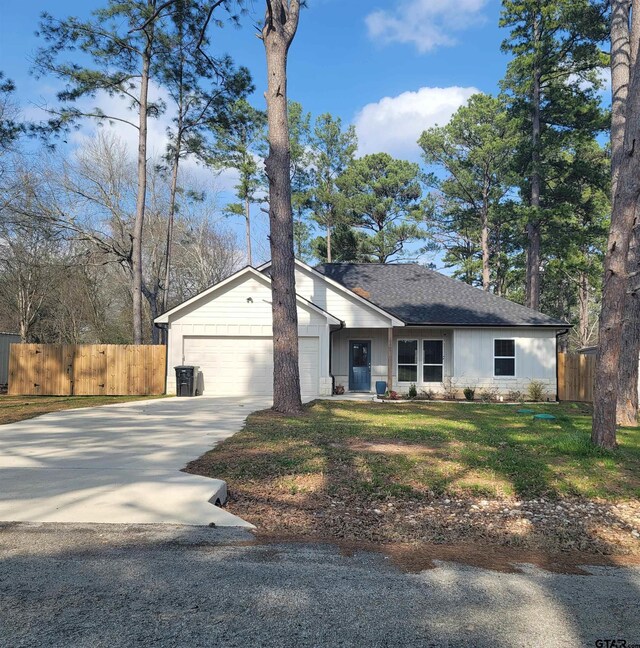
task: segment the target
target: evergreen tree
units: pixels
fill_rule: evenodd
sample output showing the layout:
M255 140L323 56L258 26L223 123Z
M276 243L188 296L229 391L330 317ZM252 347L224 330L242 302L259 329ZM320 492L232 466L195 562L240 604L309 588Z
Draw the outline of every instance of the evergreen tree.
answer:
M147 188L147 135L149 118L159 116L166 107L160 102L153 103L149 97L150 80L158 80L166 40L173 27L171 17L184 0L170 0L160 3L155 0L130 0L126 2L108 0L105 6L93 11L90 18L84 21L74 17L56 19L46 12L41 15L39 35L46 43L37 53L34 70L38 76L49 75L64 83L64 88L57 95L59 106L45 108L51 116L47 122L33 128L42 133L64 133L78 126L81 120L114 121L126 124L137 130L138 135L137 160L137 189L134 225L131 237L131 283L134 343L142 343L142 299L143 295L142 244ZM82 99L95 98L100 92L127 101L133 113L131 118L105 113L100 107L81 109L77 102ZM207 28L216 8L230 8L232 3L212 1L199 4L201 21L196 47L207 58L202 48Z
M346 262L363 263L372 261L369 240L366 234L353 228L349 224L342 222L335 226L332 237L332 262ZM328 262L327 253L327 242L325 238L320 236L315 238L312 242L312 248L315 256L323 263Z
M179 168L182 160L189 155L205 162L212 154L210 136L211 129L228 127L230 108L238 98L245 98L253 89L249 72L246 68L236 69L230 56L222 56L214 61L205 52L210 49L210 38L201 30L207 19L209 8L206 4L192 0L176 0L174 10L171 14L172 30L160 35L161 43L158 66L158 79L173 101L175 108L168 131L169 143L166 158L170 176L170 194L163 284L152 290L146 287L145 294L152 298L162 289L161 311L167 310L170 290L172 239L178 189ZM150 299L152 315L156 309L154 300Z
M596 305L600 297L602 266L607 229L609 224L610 204L608 195L609 163L607 152L595 140L578 140L573 148L564 149L556 162L554 177L548 187L548 199L554 206L554 216L547 221L543 232L547 241L542 276L541 307L546 312L576 324L571 336L576 347L585 346L593 342L597 320Z
M437 229L447 253L444 260L459 267L458 276L469 283L482 285L484 290L489 290L495 279L499 257L497 244L501 239L496 211L512 186L511 164L518 137L514 121L507 112L501 100L487 95L478 94L471 97L467 104L456 112L446 126L430 128L422 134L419 140L425 162L445 174L431 173L428 177L428 183L438 191L438 199L433 211Z
M145 209L147 174L147 140L148 118L162 112L162 106L152 104L148 95L150 78L154 75L156 56L159 50L159 34L163 27L167 12L157 12L155 0L138 0L125 3L109 0L106 7L94 10L89 20L82 21L75 17L59 20L46 13L42 14L39 34L48 44L38 51L35 68L38 75L49 74L65 83L65 88L58 93L59 107L48 109L52 117L41 129L46 132L63 132L75 127L80 119L89 118L123 122L137 129L138 143L136 216L132 237L132 279L133 335L134 343L142 343L142 240ZM107 115L98 107L86 111L79 108L75 102L86 97L94 97L101 91L130 102L135 114L130 120L114 115ZM61 53L79 51L87 57L89 64L83 67L74 60L60 61Z
M418 164L396 159L385 153L379 153L364 156L352 162L338 179L336 183L342 194L345 201L345 212L353 226L367 233L367 248L373 259L381 264L403 256L406 244L426 237L424 213L421 202L422 195L421 174Z
M14 143L24 131L24 125L18 119L18 108L14 101L15 85L12 80L6 78L3 72L0 70L0 154L9 151Z
M248 266L252 264L251 219L251 205L261 200L265 187L265 181L260 158L264 156L266 113L252 107L245 98L241 98L234 102L230 108L227 122L213 125L215 138L214 155L209 162L220 168L233 168L239 173L239 180L235 187L237 199L241 202L229 204L226 209L227 213L244 217Z
M309 214L312 204L312 186L311 182L312 170L312 161L310 148L311 126L311 113L305 113L301 104L290 100L288 107L288 114L291 149L291 168L292 206L294 221L294 246L296 257L307 262L313 254L312 246L310 240L312 229L309 219Z
M511 31L501 48L512 55L502 87L509 97L513 114L521 120L523 132L528 132L522 141L519 169L523 179L521 188L526 235L526 305L538 309L540 301L540 270L542 263L542 232L545 222L554 214L546 195L551 172L550 165L566 134L578 130L593 136L605 127L595 90L599 85L598 72L605 63L599 46L607 34L602 5L588 0L504 0L500 24Z
M354 125L343 131L341 118L334 118L327 112L316 119L310 140L312 168L312 177L311 202L314 220L326 233L326 254L328 262L332 262L332 234L334 227L344 220L344 204L336 185L336 180L353 160L358 145Z

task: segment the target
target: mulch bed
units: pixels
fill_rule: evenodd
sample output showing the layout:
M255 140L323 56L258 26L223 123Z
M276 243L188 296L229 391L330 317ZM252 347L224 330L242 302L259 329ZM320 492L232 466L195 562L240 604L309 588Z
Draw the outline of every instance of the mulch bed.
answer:
M348 542L457 544L462 542L547 552L585 552L598 555L640 555L640 502L634 501L619 503L573 499L549 500L464 499L438 498L416 500L393 498L368 500L360 496L352 501L326 495L320 492L273 497L267 492L257 494L253 484L250 490L232 489L228 510L256 525L259 535L293 538L318 537Z

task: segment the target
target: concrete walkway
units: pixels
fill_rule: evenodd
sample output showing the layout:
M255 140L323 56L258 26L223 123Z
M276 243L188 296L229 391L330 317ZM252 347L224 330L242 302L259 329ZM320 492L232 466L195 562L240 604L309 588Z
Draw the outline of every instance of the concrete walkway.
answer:
M0 521L100 523L163 523L252 527L249 523L212 504L225 499L226 485L223 481L181 473L185 465L240 429L248 413L271 406L268 399L172 398L62 411L0 427Z

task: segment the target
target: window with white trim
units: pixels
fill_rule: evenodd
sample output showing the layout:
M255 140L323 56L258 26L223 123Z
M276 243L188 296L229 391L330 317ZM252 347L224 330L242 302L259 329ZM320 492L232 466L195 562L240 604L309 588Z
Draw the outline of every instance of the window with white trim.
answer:
M399 382L416 382L417 378L418 362L417 358L418 354L418 340L398 340L397 370Z
M443 383L443 340L423 340L423 382L428 383Z
M499 377L515 377L515 339L494 339L494 376Z

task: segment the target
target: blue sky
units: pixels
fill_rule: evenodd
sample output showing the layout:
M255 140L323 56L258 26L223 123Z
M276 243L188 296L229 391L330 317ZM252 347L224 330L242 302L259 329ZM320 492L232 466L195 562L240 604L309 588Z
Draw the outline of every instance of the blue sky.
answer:
M362 153L384 150L398 157L419 160L419 153L415 141L422 130L436 123L445 123L452 112L476 90L495 92L508 60L500 51L500 44L506 33L498 28L500 4L497 0L310 0L301 15L299 29L290 52L289 65L289 95L314 115L329 112L356 126ZM92 0L59 0L54 3L31 0L16 2L0 0L0 69L17 83L19 101L29 115L34 105L52 93L51 81L29 77L30 60L39 43L34 34L40 12L46 10L57 16L84 15L101 4ZM265 66L263 45L255 35L263 14L263 1L253 0L240 28L229 27L213 32L216 51L230 53L238 64L246 65L254 76L256 91L253 100L256 107L264 107ZM264 218L257 214L255 233L263 243L266 233ZM150 131L162 149L162 123Z

